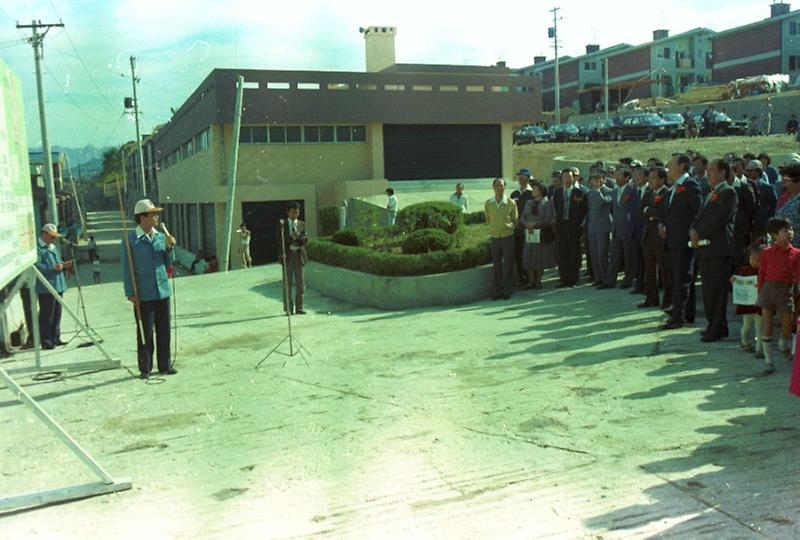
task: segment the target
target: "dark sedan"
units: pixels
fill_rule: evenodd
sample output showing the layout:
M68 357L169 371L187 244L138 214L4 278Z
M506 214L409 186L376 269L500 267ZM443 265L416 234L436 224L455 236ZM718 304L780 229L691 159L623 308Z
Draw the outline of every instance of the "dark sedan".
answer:
M598 119L586 125L580 126L579 129L580 139L586 142L606 140L610 140L609 129L613 126L613 122L610 119L606 120Z
M620 141L625 140L640 139L651 141L662 138L674 138L678 136L679 132L677 126L669 124L656 114L640 114L623 118L620 124L611 128L611 135L613 139Z
M663 120L666 124L672 128L674 128L675 134L672 138L685 135L685 121L683 115L676 113L666 113L661 116Z
M525 144L551 142L555 140L555 136L540 126L530 125L531 126L526 126L514 133L514 144Z
M715 135L719 136L732 135L745 135L747 130L747 123L736 121L724 113L714 111L714 121L710 125L711 133L706 133L704 121L701 114L694 114L693 117L698 127L700 136L711 136Z
M559 142L569 142L582 140L578 129L575 124L568 123L566 124L555 124L550 128L550 132L555 136L555 140Z

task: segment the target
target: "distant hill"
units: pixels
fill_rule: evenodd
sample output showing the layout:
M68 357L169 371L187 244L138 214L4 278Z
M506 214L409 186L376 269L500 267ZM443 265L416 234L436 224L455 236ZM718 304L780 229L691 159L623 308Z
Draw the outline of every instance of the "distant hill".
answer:
M103 153L110 147L102 148L97 148L92 145L88 145L82 148L75 148L56 146L52 146L52 151L64 152L67 155L72 173L77 179L80 164L80 173L87 181L102 170L103 158ZM41 148L31 148L32 151L41 151Z

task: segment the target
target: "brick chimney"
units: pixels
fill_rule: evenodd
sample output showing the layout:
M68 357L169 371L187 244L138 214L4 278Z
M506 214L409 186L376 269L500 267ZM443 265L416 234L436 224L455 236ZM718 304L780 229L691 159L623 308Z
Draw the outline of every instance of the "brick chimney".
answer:
M777 2L770 5L771 13L771 17L777 17L788 14L790 11L790 4L782 2Z

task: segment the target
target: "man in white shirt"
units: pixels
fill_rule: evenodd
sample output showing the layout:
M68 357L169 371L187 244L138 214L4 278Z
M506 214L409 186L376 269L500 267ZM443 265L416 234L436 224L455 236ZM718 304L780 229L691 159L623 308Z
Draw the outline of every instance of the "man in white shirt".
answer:
M450 203L455 205L459 207L461 211L465 213L469 211L469 205L467 196L463 193L464 187L463 183L457 183L455 189L455 193L450 196Z
M386 210L387 220L387 226L394 226L397 214L398 206L398 199L394 194L394 190L391 188L387 188L385 192L386 192L388 198Z

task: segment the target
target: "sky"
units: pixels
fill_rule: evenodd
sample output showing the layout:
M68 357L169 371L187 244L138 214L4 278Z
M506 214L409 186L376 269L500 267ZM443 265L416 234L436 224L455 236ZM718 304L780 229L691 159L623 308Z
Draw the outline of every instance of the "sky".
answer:
M361 26L397 26L396 59L399 63L435 63L491 65L502 59L512 68L530 65L535 55L554 55L546 30L553 25L552 2L498 0L483 2L406 0L392 3L367 0L268 2L261 0L139 0L135 2L114 0L1 0L0 5L0 57L22 80L29 147L41 146L32 46L24 41L31 31L16 29L16 21L27 25L35 18L45 23L63 21L65 29L53 28L45 38L43 74L50 144L71 147L116 145L136 138L132 116L124 113L123 98L132 95L129 56L136 55L142 133L170 118L170 107L177 109L213 68L240 68L363 71L365 62ZM640 0L633 11L628 0L572 0L559 4L560 55L580 56L586 44L597 43L603 48L623 42L637 45L651 40L653 29L668 28L672 35L701 26L720 31L768 17L770 0L675 0L671 2Z

